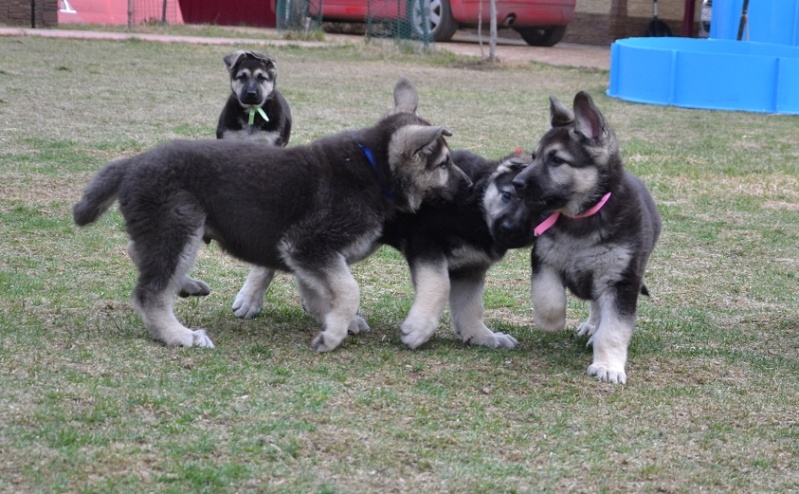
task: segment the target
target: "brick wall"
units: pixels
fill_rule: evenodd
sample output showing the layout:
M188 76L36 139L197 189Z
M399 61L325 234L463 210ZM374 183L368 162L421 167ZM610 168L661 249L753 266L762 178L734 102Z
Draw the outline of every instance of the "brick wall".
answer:
M645 36L647 27L653 16L653 0L577 0L574 19L567 29L564 42L607 46L617 39L632 37ZM684 4L684 0L658 0L658 18L666 22L675 36L681 36ZM694 30L693 35L697 33L701 0L695 0Z
M0 3L0 24L19 26L31 27L31 14L32 0L2 0ZM35 4L35 21L36 27L53 27L57 26L58 14L58 0L34 0Z

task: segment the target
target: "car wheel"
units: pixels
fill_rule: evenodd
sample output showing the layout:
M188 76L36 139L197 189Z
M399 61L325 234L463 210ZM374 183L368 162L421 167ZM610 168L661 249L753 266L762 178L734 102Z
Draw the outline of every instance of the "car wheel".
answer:
M549 47L553 46L562 40L566 31L566 26L551 26L547 27L526 27L514 28L521 36L526 43L531 46L538 46Z
M448 0L409 0L409 21L414 37L436 41L447 41L452 38L456 31L458 26L452 16L450 6Z

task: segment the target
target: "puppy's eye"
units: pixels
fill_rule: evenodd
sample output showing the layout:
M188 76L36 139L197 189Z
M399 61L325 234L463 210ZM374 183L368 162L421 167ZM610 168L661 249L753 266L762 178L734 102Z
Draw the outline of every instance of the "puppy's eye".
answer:
M503 191L500 196L503 202L509 202L513 197L513 193L512 193L508 191Z
M437 168L447 168L449 163L449 161L445 161L437 165Z
M267 76L263 74L259 74L257 77L258 80L260 81L264 81L268 80L268 78Z
M569 163L564 159L557 155L554 154L550 156L550 162L555 165L561 165Z

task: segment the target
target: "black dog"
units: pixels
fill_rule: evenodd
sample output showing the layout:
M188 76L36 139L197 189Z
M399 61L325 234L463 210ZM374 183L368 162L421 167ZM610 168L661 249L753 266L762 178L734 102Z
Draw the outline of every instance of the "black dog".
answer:
M492 265L501 260L508 249L530 246L533 240L531 211L514 192L512 181L530 161L530 154L518 152L493 162L467 151L453 151L453 162L467 174L474 184L472 189L454 200L428 200L416 213L402 213L385 224L381 241L401 251L408 262L414 287L415 297L410 312L401 326L402 340L409 348L416 348L428 341L436 331L445 306L449 301L453 329L465 343L493 347L514 348L518 342L512 336L492 331L485 326L483 316L483 293L486 273Z
M132 302L152 336L170 346L214 346L203 330L191 330L179 322L173 312L174 296L181 291L202 296L208 291L196 292L189 273L205 233L232 255L258 267L252 270L281 270L293 273L308 311L324 326L312 344L316 351L331 351L341 343L357 318L359 288L347 265L373 254L386 219L399 212L415 212L424 201L438 197L453 199L462 188L471 188L471 180L454 164L444 137L452 134L444 127L432 126L417 115L418 95L410 81L402 78L394 88L395 110L373 126L325 137L305 145L283 148L250 141L239 142L228 140L172 141L132 157L111 162L96 174L80 201L73 206L73 220L80 226L96 221L117 199L130 238L128 252L140 272Z
M291 116L288 102L276 88L276 64L274 58L261 53L249 51L236 51L223 58L230 75L231 94L221 113L216 133L218 139L231 138L262 140L278 146L285 146L289 141L291 130Z

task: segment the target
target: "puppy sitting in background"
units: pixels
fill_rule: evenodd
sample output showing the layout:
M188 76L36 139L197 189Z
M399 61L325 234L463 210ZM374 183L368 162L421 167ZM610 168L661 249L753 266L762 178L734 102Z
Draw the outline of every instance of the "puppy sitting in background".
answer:
M234 138L265 141L277 146L286 146L289 140L291 129L291 117L288 102L276 88L276 63L272 57L258 52L246 51L237 51L226 55L223 59L229 72L232 92L220 116L216 134L218 139Z

